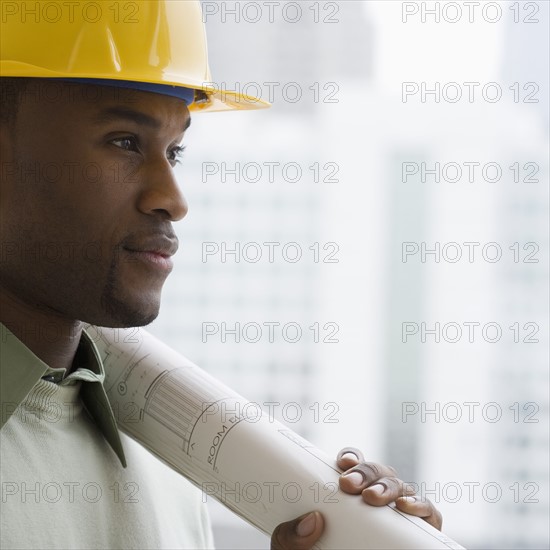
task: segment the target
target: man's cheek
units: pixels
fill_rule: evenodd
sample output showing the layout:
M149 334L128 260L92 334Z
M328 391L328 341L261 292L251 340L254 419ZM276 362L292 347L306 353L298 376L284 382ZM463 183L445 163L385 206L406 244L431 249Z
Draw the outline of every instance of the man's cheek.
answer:
M104 165L103 169L106 176L106 180L113 190L123 194L129 193L139 185L139 163L129 160L122 161L116 160Z

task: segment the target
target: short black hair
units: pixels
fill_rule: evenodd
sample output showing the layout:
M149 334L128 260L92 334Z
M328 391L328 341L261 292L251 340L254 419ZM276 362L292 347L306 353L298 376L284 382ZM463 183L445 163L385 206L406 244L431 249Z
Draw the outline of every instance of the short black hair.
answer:
M10 126L14 124L23 95L30 82L31 78L21 77L0 77L0 122L9 124Z

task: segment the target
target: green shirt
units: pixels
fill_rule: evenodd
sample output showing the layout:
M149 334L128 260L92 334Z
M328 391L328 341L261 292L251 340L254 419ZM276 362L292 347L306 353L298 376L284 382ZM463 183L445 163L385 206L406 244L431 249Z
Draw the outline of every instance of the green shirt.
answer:
M49 367L28 348L4 325L0 322L0 401L1 405L0 428L8 421L31 390L42 377L61 386L73 385L82 380L80 396L86 409L109 444L118 457L123 467L126 467L126 460L114 414L103 386L105 376L103 364L98 351L89 335L83 330L78 349L73 364L75 369L66 377L66 369L54 369Z

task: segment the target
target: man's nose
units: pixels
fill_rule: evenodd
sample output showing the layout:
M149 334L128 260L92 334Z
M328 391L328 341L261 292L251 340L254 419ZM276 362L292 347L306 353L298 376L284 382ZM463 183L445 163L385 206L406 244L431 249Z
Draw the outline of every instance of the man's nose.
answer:
M144 180L143 189L138 200L138 209L143 213L149 215L160 215L172 221L178 221L185 217L188 211L188 204L180 189L173 169L168 160L163 159L148 166L144 175Z

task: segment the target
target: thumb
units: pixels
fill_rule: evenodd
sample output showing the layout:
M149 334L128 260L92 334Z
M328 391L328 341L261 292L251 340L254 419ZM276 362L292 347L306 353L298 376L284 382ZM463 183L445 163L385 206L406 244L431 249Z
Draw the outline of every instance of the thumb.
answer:
M322 515L316 511L302 516L292 521L278 525L273 532L271 539L271 550L310 550L322 534L324 527L324 523Z

